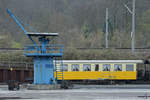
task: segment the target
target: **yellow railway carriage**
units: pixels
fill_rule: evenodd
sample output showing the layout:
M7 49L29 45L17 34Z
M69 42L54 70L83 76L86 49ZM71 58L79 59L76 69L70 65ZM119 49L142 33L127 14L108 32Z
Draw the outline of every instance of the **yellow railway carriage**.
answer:
M63 60L63 66L60 66L60 64L57 64L57 68L54 74L58 81L59 80L93 80L127 80L136 80L137 78L137 74L136 67L138 63L143 63L143 61L141 60Z

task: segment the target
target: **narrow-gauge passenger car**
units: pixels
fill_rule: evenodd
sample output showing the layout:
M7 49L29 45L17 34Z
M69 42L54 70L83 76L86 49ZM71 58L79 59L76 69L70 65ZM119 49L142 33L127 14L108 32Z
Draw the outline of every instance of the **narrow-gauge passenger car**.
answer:
M61 68L59 63L58 68L56 72L55 73L55 77L57 77L57 81L58 80L61 80L63 77L63 80L72 80L70 81L79 80L136 80L137 78L137 64L143 63L143 61L141 60L63 60L63 65ZM61 77L56 75L56 73L61 73L63 70L63 73Z

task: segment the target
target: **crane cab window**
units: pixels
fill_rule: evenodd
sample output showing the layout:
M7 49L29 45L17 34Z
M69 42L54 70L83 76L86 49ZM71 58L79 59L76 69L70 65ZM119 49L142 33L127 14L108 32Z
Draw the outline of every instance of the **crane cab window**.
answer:
M68 71L68 64L64 64L62 69L62 67L61 66L61 70L66 71Z
M110 71L110 69L111 65L109 64L103 64L103 71Z
M77 64L72 64L72 71L79 71L79 65Z
M127 64L126 67L126 71L134 71L134 65L132 64Z
M95 64L95 71L99 71L99 64Z
M83 64L83 71L91 71L91 65L89 64Z
M115 64L114 67L114 71L122 71L122 64Z

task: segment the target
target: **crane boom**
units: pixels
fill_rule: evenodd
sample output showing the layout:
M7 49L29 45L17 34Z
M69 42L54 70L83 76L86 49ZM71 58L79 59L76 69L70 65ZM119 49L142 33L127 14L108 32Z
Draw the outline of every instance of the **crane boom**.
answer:
M27 37L37 46L36 42L27 34L27 31L19 21L15 15L11 12L12 11L7 8L6 10L9 15L15 22L22 30Z
M10 15L10 16L16 23L23 31L26 35L27 30L26 32L26 30L22 25L14 14L8 9L6 9L8 14Z

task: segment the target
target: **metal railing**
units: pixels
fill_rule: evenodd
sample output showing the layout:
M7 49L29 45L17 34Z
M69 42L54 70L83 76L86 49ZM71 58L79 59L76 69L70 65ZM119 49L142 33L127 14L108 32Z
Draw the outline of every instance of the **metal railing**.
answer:
M25 55L30 56L62 56L63 54L63 45L45 45L43 49L42 45L34 46L36 45L27 45L29 46L25 46L24 51L25 51Z

